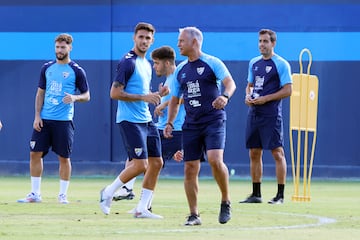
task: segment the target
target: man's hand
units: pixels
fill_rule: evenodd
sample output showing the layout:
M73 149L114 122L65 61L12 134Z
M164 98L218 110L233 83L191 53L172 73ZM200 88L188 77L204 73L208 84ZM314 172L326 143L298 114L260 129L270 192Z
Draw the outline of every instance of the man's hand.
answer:
M168 86L164 86L163 83L160 83L159 86L159 93L161 97L168 95L170 92L170 90Z
M166 106L165 104L161 104L157 106L156 107L154 110L154 115L157 116L163 116L163 111L166 107Z
M33 127L36 131L40 132L43 126L43 122L41 118L38 116L36 116L33 123Z
M157 106L159 103L160 105L161 97L157 92L155 93L151 93L147 94L142 97L143 99L143 101L153 104Z
M256 98L251 98L249 101L250 104L253 105L262 105L266 103L267 101L267 97L265 96L260 96Z
M181 162L183 159L183 150L179 150L173 155L173 159L178 162Z
M172 134L173 126L168 123L168 125L167 123L164 129L163 132L165 138L172 138L173 136Z
M253 104L252 99L250 94L247 94L245 97L245 104L249 106L252 106Z
M212 102L212 106L216 109L223 109L227 104L229 100L229 99L223 96L219 96Z
M74 95L64 92L65 95L63 99L62 98L63 103L68 104L73 103L77 100L77 96L75 95Z

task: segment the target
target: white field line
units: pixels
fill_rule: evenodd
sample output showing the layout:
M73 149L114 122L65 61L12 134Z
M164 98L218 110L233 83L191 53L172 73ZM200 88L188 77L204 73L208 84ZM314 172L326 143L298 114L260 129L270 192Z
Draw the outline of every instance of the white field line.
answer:
M144 230L142 231L138 229L129 231L123 230L125 231L117 231L117 233L151 233L182 232L188 232L192 230L196 230L198 232L221 231L227 231L232 230L236 231L241 230L257 230L255 231L262 230L289 229L310 228L335 223L336 219L308 214L300 214L281 212L262 212L268 214L275 214L295 217L302 218L317 219L317 222L313 223L305 224L285 225L281 226L267 226L263 227L259 226L251 227L240 227L238 226L230 228L226 227L212 228L208 228L203 226L183 226L180 228L166 229L158 230L160 229L152 230Z

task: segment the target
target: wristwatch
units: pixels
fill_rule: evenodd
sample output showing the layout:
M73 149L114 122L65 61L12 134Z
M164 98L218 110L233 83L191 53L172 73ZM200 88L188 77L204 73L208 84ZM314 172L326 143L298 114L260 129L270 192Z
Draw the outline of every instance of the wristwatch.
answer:
M223 96L229 100L230 98L229 94L225 92L221 95Z

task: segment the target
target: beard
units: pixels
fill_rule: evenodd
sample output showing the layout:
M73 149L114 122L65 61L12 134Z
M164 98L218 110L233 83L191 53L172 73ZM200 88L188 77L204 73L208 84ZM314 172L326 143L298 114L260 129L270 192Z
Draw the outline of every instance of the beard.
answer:
M68 57L68 53L63 54L59 53L56 53L56 59L61 61L67 58Z
M138 46L136 46L137 51L143 54L147 54L146 53L148 49L148 48L147 46L145 50L142 50L142 48Z

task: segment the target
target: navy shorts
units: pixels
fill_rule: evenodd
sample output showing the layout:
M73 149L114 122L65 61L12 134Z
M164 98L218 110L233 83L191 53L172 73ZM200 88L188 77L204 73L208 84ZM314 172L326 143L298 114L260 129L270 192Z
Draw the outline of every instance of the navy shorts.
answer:
M216 149L225 149L226 127L226 121L221 119L212 121L204 124L183 124L183 137L184 157L184 161L200 160L203 161L206 154L204 154L207 150Z
M43 120L43 126L40 132L33 130L30 143L30 151L35 152L43 152L43 157L48 153L50 146L53 152L60 156L65 158L69 158L72 152L74 137L74 125L72 121Z
M153 122L143 123L132 123L127 121L123 121L118 124L120 129L121 136L127 153L130 161L132 158L139 159L148 159L148 157L161 157L161 143L159 133L157 128Z
M182 150L182 131L173 131L172 133L173 137L171 138L165 138L163 134L163 130L160 130L159 128L160 139L161 137L162 153L162 157L164 161L171 160L173 159L173 156L177 151Z
M276 148L284 145L283 134L283 123L282 118L277 116L271 117L264 117L253 115L248 115L246 129L246 148L250 149L251 148L260 148L268 150L272 150Z

